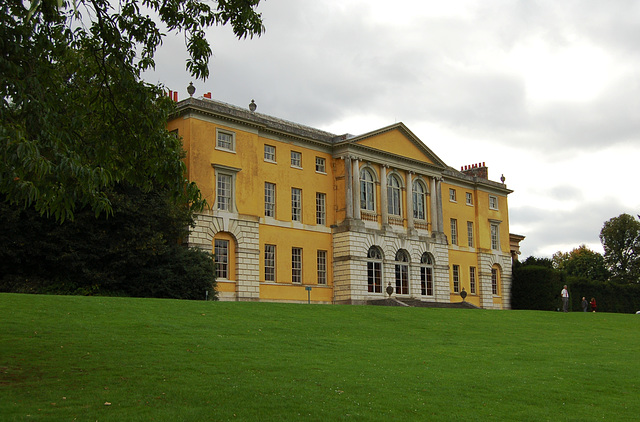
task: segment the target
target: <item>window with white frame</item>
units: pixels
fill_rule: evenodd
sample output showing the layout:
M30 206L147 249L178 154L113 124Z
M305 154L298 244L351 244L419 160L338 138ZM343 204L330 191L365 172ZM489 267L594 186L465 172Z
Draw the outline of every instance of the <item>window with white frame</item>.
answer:
M453 287L454 294L455 293L459 293L460 291L459 265L454 264L452 267Z
M373 293L382 293L382 254L379 248L372 245L368 251L367 258L367 272L368 292Z
M451 237L451 244L453 245L457 245L458 243L458 237L457 220L455 219L450 219Z
M316 156L315 159L316 172L321 173L326 173L326 162L325 158Z
M387 199L388 203L388 212L390 215L401 216L401 185L399 180L396 175L391 175L388 180L388 185L387 189L388 195Z
M413 207L413 215L415 219L426 220L426 190L424 185L421 181L415 180L412 185Z
M264 271L265 281L269 281L274 282L276 273L276 245L265 244L264 257Z
M374 211L375 198L374 195L375 189L374 178L370 170L365 168L361 170L360 175L360 206L362 210Z
M216 202L218 210L231 211L231 207L233 195L233 176L228 174L218 173L217 177L216 190Z
M295 151L291 151L291 166L297 168L302 168L302 153L300 152Z
M214 239L214 259L216 270L216 277L222 279L227 279L228 277L229 241L221 239Z
M321 250L317 250L317 284L322 285L327 285L327 251Z
M466 204L469 205L473 205L473 194L470 192L466 192Z
M302 221L302 190L298 188L291 188L291 205L292 221Z
M292 247L292 283L302 283L302 248L296 247Z
M489 195L489 208L493 210L498 210L498 200L497 196Z
M472 266L469 269L469 273L470 279L469 277L470 283L470 293L472 294L476 294L476 268Z
M492 292L493 295L498 295L499 274L497 268L492 268L491 271Z
M264 160L266 161L275 163L276 161L276 147L271 145L264 145Z
M215 172L215 202L214 207L218 210L232 212L236 212L235 205L235 183L236 175L241 169L218 165L213 165Z
M265 182L265 214L263 214L267 217L275 217L276 193L276 185L273 183Z
M455 189L450 188L449 191L449 200L452 202L456 202L457 200L457 194Z
M316 193L316 224L321 225L326 225L326 193Z
M232 132L220 129L216 129L216 148L231 151L235 151L235 134Z
M421 258L421 264L420 268L421 274L421 294L425 296L433 296L433 259L430 254L425 252Z
M468 242L468 246L472 248L474 247L474 226L473 222L469 221L467 223L467 232Z
M403 250L398 250L395 258L396 262L395 267L396 294L409 294L409 264L408 266L409 260L408 253Z
M491 244L491 249L494 250L499 250L499 225L491 222L490 226Z

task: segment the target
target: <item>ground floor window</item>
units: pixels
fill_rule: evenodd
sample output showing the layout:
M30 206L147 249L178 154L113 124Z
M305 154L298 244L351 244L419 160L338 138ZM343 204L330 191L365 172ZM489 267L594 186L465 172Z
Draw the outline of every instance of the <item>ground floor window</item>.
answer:
M396 254L395 274L396 286L396 294L409 294L409 268L408 264L409 260L408 254L404 250L399 250Z
M453 265L452 268L453 285L453 289L454 293L459 293L460 291L459 267L459 266L460 265Z
M321 250L317 250L317 284L322 285L327 284L327 251Z
M372 245L368 252L367 259L368 257L367 266L367 274L368 292L373 293L382 293L382 255L379 249Z
M492 268L491 271L492 292L493 295L498 295L499 274L498 269L496 268Z
M433 296L433 260L430 254L424 253L421 258L421 265L420 269L421 273L421 294L428 296Z
M216 278L228 279L228 270L229 248L229 241L227 240L215 239L214 246L214 258L216 266Z
M294 247L292 249L292 283L302 283L302 248Z
M471 267L469 268L470 272L470 293L472 294L476 294L476 269L475 267Z

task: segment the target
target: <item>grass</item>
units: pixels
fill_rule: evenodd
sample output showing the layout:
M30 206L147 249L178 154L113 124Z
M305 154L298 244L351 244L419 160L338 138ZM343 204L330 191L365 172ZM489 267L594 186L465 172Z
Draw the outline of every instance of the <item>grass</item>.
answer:
M473 310L183 301L97 297L77 297L0 294L0 420L111 421L352 421L401 420L476 421L494 420L533 421L638 420L640 409L637 393L640 380L640 315Z

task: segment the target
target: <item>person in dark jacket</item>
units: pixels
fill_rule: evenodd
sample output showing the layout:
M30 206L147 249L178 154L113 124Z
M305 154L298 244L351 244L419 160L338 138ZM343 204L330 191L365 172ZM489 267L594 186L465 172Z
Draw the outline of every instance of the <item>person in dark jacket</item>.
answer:
M582 296L582 306L583 312L587 312L589 304L584 296L583 298Z

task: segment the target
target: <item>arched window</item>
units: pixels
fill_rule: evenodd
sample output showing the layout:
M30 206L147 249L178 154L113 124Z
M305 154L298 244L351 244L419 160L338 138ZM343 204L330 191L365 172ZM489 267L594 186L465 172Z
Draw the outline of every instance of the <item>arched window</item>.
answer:
M382 254L379 248L373 245L369 250L367 256L367 270L368 292L375 293L382 293Z
M370 211L374 211L374 207L375 201L374 194L375 190L374 177L369 169L363 168L360 173L360 205L361 209Z
M413 199L413 216L415 219L426 220L426 189L423 183L419 180L415 180L412 185Z
M424 252L421 258L421 265L420 269L421 273L421 294L427 296L433 296L433 259L431 254Z
M395 267L396 294L402 294L404 295L409 294L409 257L407 252L403 250L398 250L395 257L396 262Z
M401 185L399 180L396 175L391 175L388 180L388 184L387 188L388 194L388 213L392 215L401 216L401 206L400 208L401 200Z
M500 268L496 265L494 265L491 270L491 276L492 294L497 296L498 294L499 296L500 282Z

